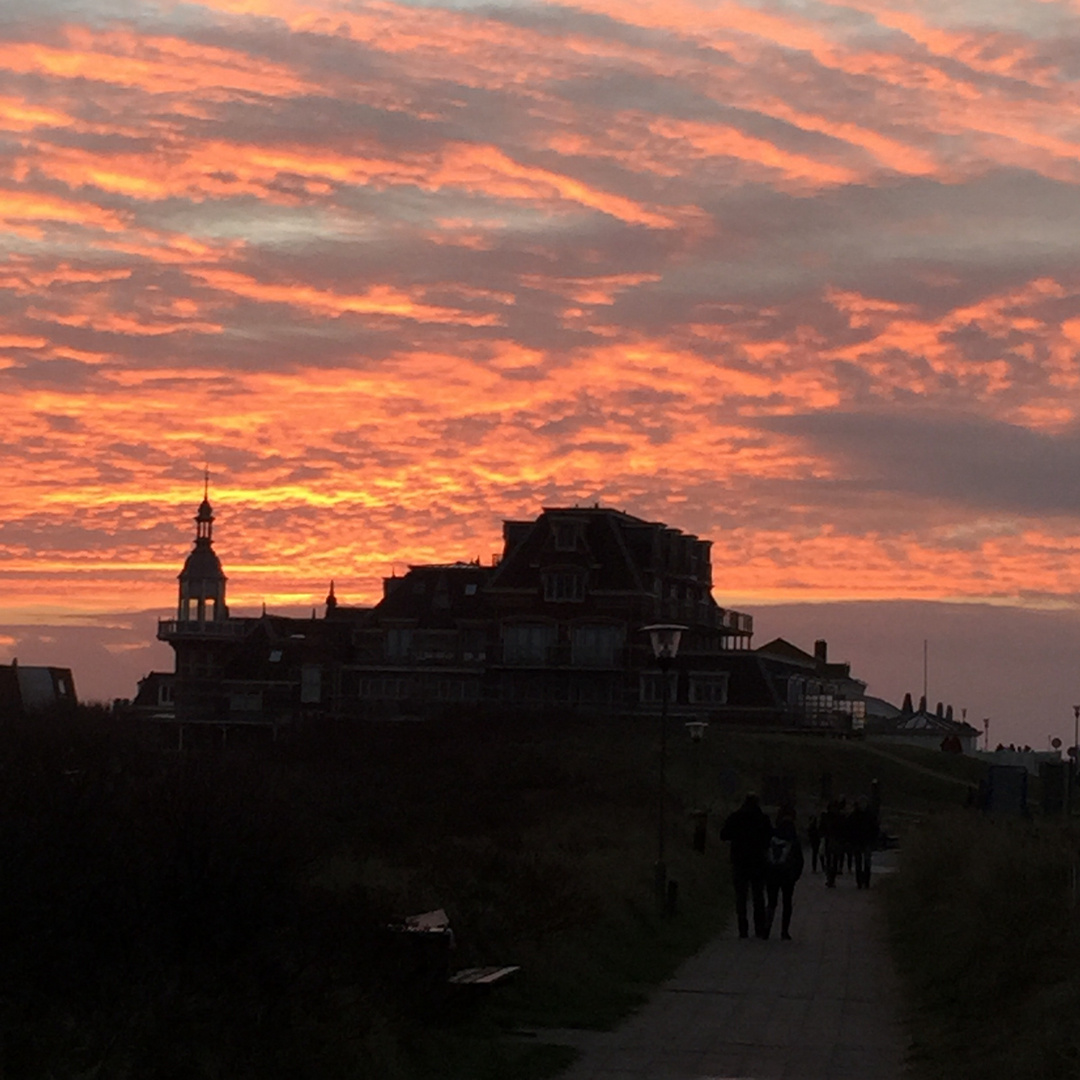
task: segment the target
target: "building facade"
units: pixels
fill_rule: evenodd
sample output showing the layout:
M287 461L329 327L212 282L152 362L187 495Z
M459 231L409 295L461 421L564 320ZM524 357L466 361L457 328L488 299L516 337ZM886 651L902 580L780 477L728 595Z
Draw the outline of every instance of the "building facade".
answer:
M752 650L753 617L718 605L713 596L710 542L669 526L600 506L544 509L534 521L504 521L502 552L489 567L476 561L410 566L405 574L384 579L382 598L372 608L341 605L331 584L322 618L232 617L225 601L225 576L213 547L213 512L206 497L197 514L195 543L180 575L177 616L159 623L159 637L175 649L174 720L183 723L286 725L310 716L350 718L430 717L465 712L513 715L524 711L630 715L658 713L666 701L673 715L719 722L786 727L829 726L851 731L855 707L844 714L835 703L855 697L864 684L850 678L846 665L830 665L791 646ZM664 682L641 627L658 622L684 625L681 649Z

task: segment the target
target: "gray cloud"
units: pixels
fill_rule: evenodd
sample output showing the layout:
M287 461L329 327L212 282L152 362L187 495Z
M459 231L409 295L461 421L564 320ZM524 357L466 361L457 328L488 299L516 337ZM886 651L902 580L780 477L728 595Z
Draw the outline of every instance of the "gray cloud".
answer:
M925 411L917 413L823 413L769 418L758 423L761 428L797 438L809 444L813 452L840 466L857 486L893 495L945 500L958 506L1029 516L1059 515L1080 518L1080 430L1056 436L1000 421Z

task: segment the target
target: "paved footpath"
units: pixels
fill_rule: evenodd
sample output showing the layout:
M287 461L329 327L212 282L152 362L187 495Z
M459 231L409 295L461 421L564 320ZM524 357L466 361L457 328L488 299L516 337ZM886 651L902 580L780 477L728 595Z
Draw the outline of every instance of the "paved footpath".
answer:
M873 891L857 891L851 873L838 878L836 889L825 889L823 875L806 872L796 888L791 942L776 938L779 920L770 941L739 940L732 929L685 963L643 1008L613 1032L543 1032L544 1041L572 1044L582 1049L582 1057L562 1076L564 1080L902 1080L906 1041L898 1022L898 990L883 935L883 912ZM875 877L890 869L876 854Z

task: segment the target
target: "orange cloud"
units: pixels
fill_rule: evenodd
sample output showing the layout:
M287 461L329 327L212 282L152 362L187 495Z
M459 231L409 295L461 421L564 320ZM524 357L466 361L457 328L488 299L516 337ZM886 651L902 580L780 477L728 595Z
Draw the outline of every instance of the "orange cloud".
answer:
M0 44L0 68L19 74L35 73L66 80L86 80L126 87L136 87L154 94L199 92L212 94L246 92L282 95L301 93L315 88L286 68L229 49L194 44L181 37L141 35L125 28L100 31L77 25L63 27L64 46L32 42L9 42Z

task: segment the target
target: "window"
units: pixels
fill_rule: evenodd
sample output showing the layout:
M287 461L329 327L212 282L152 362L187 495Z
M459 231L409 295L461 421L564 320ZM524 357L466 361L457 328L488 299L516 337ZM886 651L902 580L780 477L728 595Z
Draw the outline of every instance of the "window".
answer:
M579 532L578 522L557 521L552 524L556 550L563 551L576 551Z
M406 659L410 655L412 644L412 630L403 628L391 628L386 631L386 654L389 659L396 660Z
M439 680L436 685L436 695L439 701L460 701L464 699L465 695L465 685L463 680L446 680Z
M722 705L727 703L728 693L728 673L708 673L706 674L692 674L690 678L689 689L690 702L695 704Z
M585 579L583 573L576 571L556 571L543 574L544 599L550 602L579 602L583 600L585 595Z
M474 582L465 584L464 592L466 596L474 596L477 592L477 584Z
M610 667L616 665L623 642L623 627L614 625L583 625L572 628L572 664L580 666Z
M269 662L276 663L281 661L283 653L281 649L275 649L270 652L269 657Z
M505 627L503 633L504 659L507 664L544 664L548 661L549 651L556 643L556 628L549 624L518 624Z
M300 698L301 704L318 704L321 699L321 670L317 665L304 664L301 670L301 691Z
M359 686L359 695L362 699L377 700L401 700L410 697L411 683L409 679L388 677L361 678Z
M643 704L661 704L663 700L664 686L661 673L657 672L649 672L641 674L640 689L640 699ZM667 699L669 703L674 702L677 696L678 672L667 672Z
M460 638L462 657L464 661L482 661L486 659L486 631L478 629L468 629L460 632Z

